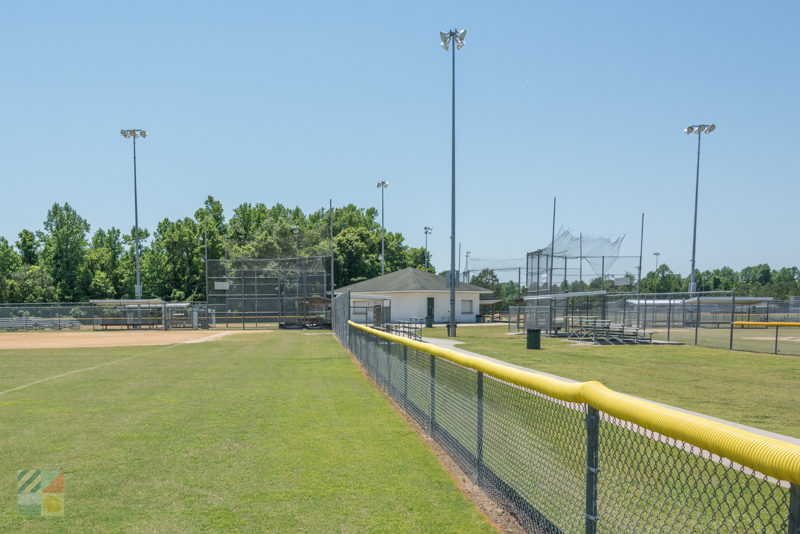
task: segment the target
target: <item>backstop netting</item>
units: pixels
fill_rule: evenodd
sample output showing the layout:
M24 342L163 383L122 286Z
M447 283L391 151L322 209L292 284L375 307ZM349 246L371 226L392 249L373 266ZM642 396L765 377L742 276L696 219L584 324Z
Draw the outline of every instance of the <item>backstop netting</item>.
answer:
M232 323L251 327L277 323L291 325L330 323L329 300L331 290L330 267L330 256L259 259L208 260L206 285L208 309L216 326L224 326Z
M610 238L578 234L562 227L555 236L554 242L545 247L528 253L526 263L526 284L529 294L535 294L566 291L575 282L583 282L588 287L593 280L614 281L617 286L635 286L639 275L638 271L640 256L619 255L625 235Z

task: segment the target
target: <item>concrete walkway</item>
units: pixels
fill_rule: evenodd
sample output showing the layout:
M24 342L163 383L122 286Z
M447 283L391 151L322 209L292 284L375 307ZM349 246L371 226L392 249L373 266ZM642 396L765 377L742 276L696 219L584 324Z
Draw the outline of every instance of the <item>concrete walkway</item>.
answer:
M643 399L629 394L628 396L642 400L688 414L693 415L717 422L755 434L795 445L800 446L800 438L793 437L780 434L722 419L657 402L647 399ZM423 337L422 340L436 346L451 349L460 353L485 359L490 361L497 362L522 370L562 380L566 382L575 383L576 381L553 374L540 371L511 363L462 349L456 346L465 343L462 341L444 338L435 338Z

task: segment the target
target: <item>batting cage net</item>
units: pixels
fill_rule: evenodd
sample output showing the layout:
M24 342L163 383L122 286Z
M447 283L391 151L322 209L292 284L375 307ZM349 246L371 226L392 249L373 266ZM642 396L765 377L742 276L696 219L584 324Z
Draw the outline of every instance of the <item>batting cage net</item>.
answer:
M543 375L517 367L401 338L350 322L346 325L334 324L334 332L386 394L397 402L449 455L471 479L506 510L514 515L526 531L539 533L702 532L799 532L800 512L800 447L760 436L700 417L614 392L595 382L575 383Z
M215 326L238 325L245 327L254 327L276 323L295 326L330 325L330 300L331 284L329 268L330 256L260 259L208 260L206 282L208 311Z

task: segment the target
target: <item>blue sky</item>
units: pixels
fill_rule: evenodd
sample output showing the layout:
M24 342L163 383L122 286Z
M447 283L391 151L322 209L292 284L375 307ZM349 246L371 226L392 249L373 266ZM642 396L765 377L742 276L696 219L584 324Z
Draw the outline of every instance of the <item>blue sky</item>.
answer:
M145 2L19 2L4 5L0 26L3 73L0 96L4 108L0 141L0 234L14 241L21 228L39 229L50 204L69 201L95 228L133 225L131 145L118 134L121 128L146 128L151 136L139 144L140 223L152 229L160 218L190 216L209 193L222 201L228 214L241 202L281 203L311 211L328 203L380 206L379 180L387 179L386 225L421 247L425 225L435 228L429 243L438 269L449 264L450 110L450 56L437 46L440 29L468 28L467 43L457 56L458 213L457 240L477 258L517 258L549 243L552 196L559 197L558 225L597 235L628 234L622 253L638 254L639 219L645 211L645 268L652 268L654 250L678 272L689 272L696 140L681 133L688 124L715 122L718 130L703 139L697 268L768 263L774 266L798 265L797 243L800 154L797 53L800 6L797 2L357 2Z

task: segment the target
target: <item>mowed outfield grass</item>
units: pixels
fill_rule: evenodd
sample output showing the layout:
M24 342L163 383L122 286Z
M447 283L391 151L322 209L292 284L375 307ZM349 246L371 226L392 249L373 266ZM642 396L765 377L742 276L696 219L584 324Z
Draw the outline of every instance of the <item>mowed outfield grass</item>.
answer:
M0 392L43 378L132 356L128 359L0 395L0 532L140 532L495 532L492 527L466 499L426 445L366 379L330 334L274 331L231 336L212 342L164 347L0 351ZM22 468L61 469L65 472L65 518L20 519L16 510L15 474Z
M795 437L800 437L800 419L797 415L797 408L800 404L800 357L741 352L682 345L599 345L577 344L564 339L542 338L542 350L527 350L525 335L508 335L506 326L476 326L459 328L456 333L460 348L541 371L580 381L598 380L611 389L689 410ZM446 338L448 334L443 326L424 330L423 336Z

